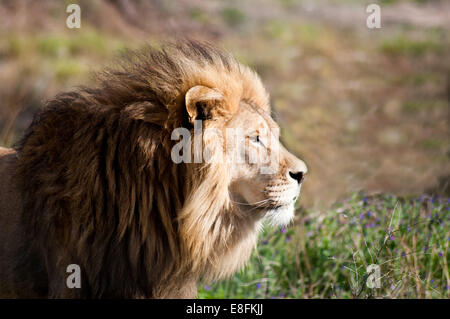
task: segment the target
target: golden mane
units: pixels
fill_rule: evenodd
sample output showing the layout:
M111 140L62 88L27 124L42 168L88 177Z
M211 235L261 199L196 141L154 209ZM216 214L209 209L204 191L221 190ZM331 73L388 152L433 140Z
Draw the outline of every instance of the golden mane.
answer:
M236 112L242 99L265 110L269 109L268 96L257 75L231 57L204 43L187 41L168 45L159 50L151 48L129 54L117 67L99 74L100 85L96 88L82 88L56 96L35 119L17 148L18 158L17 180L24 199L23 218L32 247L26 253L34 261L17 267L38 267L34 271L45 274L49 280L35 285L34 289L49 297L191 297L196 295L196 283L201 278L215 279L230 275L247 261L255 242L257 225L234 209L229 194L229 175L221 164L174 164L170 157L172 145L171 133L174 128L187 127L184 100L185 92L197 84L220 90L230 108ZM69 289L65 288L66 268L70 264L79 264L82 272L82 289Z

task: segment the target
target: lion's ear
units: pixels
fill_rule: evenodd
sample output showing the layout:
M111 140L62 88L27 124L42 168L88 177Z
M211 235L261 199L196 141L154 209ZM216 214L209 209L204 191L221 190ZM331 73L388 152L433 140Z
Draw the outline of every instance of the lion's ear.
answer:
M214 89L204 86L199 85L195 86L188 90L185 96L186 109L189 117L189 122L194 123L195 120L204 120L213 119L221 113L221 107L223 103L223 95L218 91Z

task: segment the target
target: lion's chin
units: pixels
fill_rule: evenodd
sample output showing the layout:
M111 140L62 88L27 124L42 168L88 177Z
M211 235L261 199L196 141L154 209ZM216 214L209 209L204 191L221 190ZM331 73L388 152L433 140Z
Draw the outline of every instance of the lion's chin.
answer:
M273 226L285 226L289 225L292 221L294 217L294 205L292 202L292 204L281 206L273 209L269 209L266 213L264 217L264 220L268 221L269 224Z

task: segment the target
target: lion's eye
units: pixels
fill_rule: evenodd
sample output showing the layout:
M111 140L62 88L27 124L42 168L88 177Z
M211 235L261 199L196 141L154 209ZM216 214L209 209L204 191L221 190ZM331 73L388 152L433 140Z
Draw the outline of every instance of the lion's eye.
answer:
M263 146L264 146L264 145L259 135L253 135L255 136L251 136L250 139L250 140Z

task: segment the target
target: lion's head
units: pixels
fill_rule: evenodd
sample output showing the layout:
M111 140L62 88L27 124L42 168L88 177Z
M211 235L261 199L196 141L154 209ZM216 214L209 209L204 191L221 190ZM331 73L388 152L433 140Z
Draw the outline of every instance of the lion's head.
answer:
M221 182L228 186L228 192L233 205L238 209L258 219L268 219L272 225L287 225L293 218L294 206L300 191L302 181L307 171L306 164L288 152L281 144L279 140L279 127L272 118L266 101L262 100L258 104L249 98L240 99L236 109L228 108L229 102L220 88L197 85L188 90L185 97L187 111L190 122L194 126L193 143L185 143L189 150L194 148L194 155L187 156L188 161L219 162L215 169L221 172ZM195 141L197 137L201 143L202 149L195 151ZM214 167L213 163L208 168Z
M270 115L269 111L261 108L248 101L241 101L239 111L224 125L227 129L231 128L232 135L227 140L227 145L231 151L232 156L228 158L230 173L230 193L234 204L242 211L256 215L260 218L268 220L271 224L281 226L288 224L294 216L294 204L298 198L302 182L307 171L306 164L287 151L279 141L279 128ZM233 133L235 128L241 139L235 139Z
M161 50L147 49L139 53L129 54L128 59L121 61L121 67L108 70L100 74L100 85L96 88L83 88L56 96L35 119L19 147L18 180L24 199L24 220L42 271L49 276L48 284L39 288L50 296L65 297L77 296L102 297L161 297L194 296L197 281L203 278L215 279L230 275L246 262L256 242L257 233L265 219L276 225L284 225L292 221L294 208L306 170L305 164L287 151L280 143L278 126L271 117L268 96L256 74L230 56L204 43L189 41L167 46ZM80 290L69 290L64 286L65 270L68 264L79 264L82 270L83 285ZM180 152L180 128L189 134L183 145L189 145L189 152ZM183 157L181 161L174 158L174 154Z

